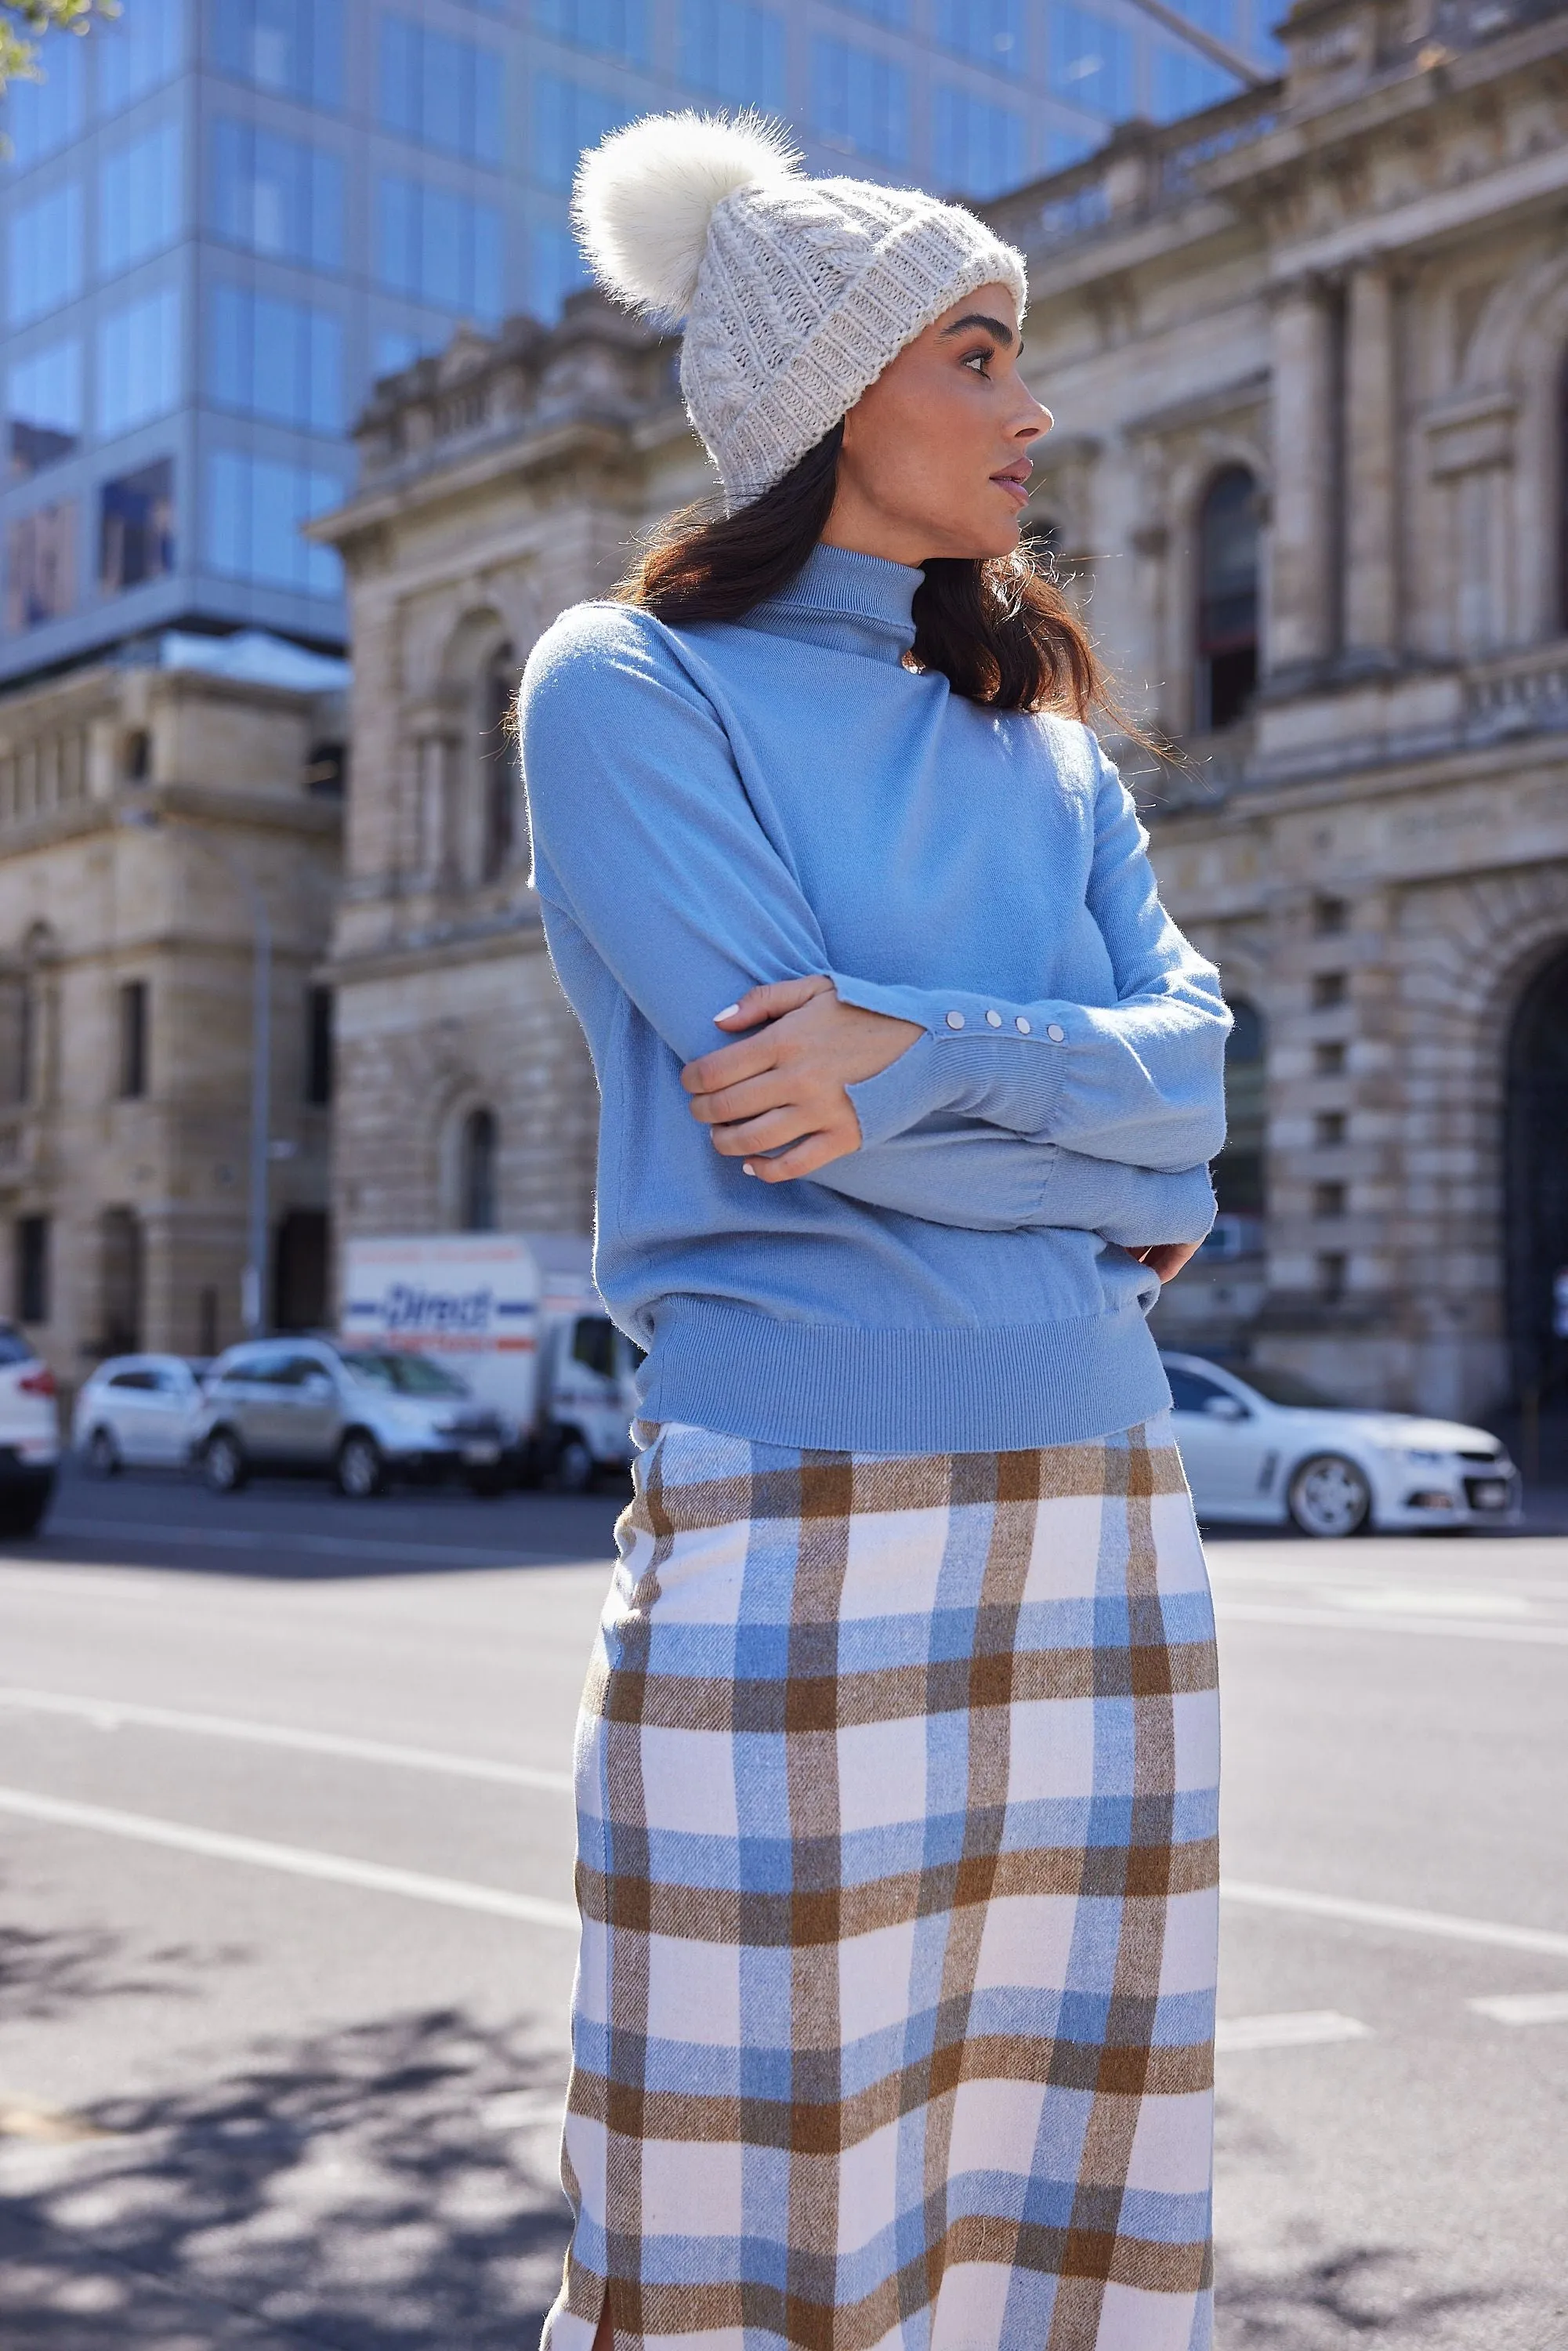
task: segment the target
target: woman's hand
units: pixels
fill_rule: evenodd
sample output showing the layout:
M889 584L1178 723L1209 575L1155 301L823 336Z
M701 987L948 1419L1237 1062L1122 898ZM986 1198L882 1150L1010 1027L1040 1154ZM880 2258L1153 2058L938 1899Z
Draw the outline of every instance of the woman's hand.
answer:
M1155 1272L1163 1286L1172 1280L1203 1245L1199 1242L1154 1245L1127 1251L1138 1261L1146 1264Z
M757 1032L687 1064L682 1072L695 1118L711 1128L714 1146L721 1155L743 1158L744 1172L771 1183L804 1176L861 1147L860 1128L845 1088L884 1071L924 1032L920 1025L842 1004L826 975L757 987L715 1018L721 1029Z

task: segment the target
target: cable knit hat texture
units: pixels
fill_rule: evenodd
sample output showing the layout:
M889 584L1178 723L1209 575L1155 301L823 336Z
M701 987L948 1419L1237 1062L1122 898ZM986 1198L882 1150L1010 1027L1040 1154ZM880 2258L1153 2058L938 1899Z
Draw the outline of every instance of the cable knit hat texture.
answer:
M782 127L752 113L733 118L689 113L645 118L613 134L582 158L574 192L573 222L590 266L606 292L628 306L685 326L680 377L687 411L718 472L730 512L753 502L789 471L845 413L905 346L964 295L988 282L1007 285L1022 316L1027 292L1023 257L971 214L919 192L848 179L809 179Z

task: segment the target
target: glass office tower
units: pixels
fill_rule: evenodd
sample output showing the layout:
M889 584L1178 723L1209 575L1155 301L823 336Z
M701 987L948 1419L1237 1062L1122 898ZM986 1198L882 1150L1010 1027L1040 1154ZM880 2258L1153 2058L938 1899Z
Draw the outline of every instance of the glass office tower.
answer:
M13 85L0 112L13 152L0 166L0 308L5 461L0 488L0 681L45 669L176 621L199 627L261 626L327 646L340 643L345 621L336 558L299 537L301 518L339 500L351 482L347 428L372 378L444 343L465 318L489 329L511 310L551 318L580 278L566 203L579 150L653 107L754 103L790 120L816 171L840 170L985 198L1075 158L1131 113L1167 119L1228 93L1230 79L1117 0L126 0L120 21L46 43L47 81ZM1270 52L1261 0L1190 0L1186 14L1262 59Z

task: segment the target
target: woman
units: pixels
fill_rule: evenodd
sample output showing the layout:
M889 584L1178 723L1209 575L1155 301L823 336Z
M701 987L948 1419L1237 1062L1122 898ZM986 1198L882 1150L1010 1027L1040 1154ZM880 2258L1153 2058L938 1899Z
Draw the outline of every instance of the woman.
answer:
M1207 2342L1217 1709L1207 1583L1145 1310L1208 1228L1227 1019L1215 977L1162 913L1132 803L1082 719L1099 686L1092 652L1056 591L1018 550L1031 446L1051 422L1018 376L1022 262L974 217L910 192L804 177L767 125L684 117L637 123L585 160L577 220L600 280L622 299L686 319L682 386L726 493L722 517L680 519L613 601L569 611L534 650L520 705L538 887L555 967L590 1039L603 1100L596 1270L613 1314L647 1349L636 1485L581 1716L578 1750L580 1958L563 2174L576 2220L550 2349L1189 2351Z

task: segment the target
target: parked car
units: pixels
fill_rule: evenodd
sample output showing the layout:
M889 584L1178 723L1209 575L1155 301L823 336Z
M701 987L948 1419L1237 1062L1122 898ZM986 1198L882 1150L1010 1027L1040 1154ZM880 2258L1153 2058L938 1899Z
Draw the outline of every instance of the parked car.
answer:
M493 1408L476 1402L462 1379L417 1353L340 1346L329 1341L310 1339L241 1343L217 1359L208 1377L194 1450L205 1483L216 1492L236 1491L255 1472L329 1473L344 1494L359 1499L381 1493L393 1479L461 1478L477 1493L499 1492L517 1431Z
M1163 1358L1174 1395L1174 1427L1198 1515L1204 1520L1293 1524L1302 1534L1323 1539L1345 1538L1366 1530L1427 1531L1509 1522L1519 1515L1521 1481L1503 1445L1489 1432L1455 1422L1339 1405L1291 1372L1249 1364L1242 1374L1195 1355L1169 1353Z
M172 1354L138 1354L111 1357L98 1364L78 1393L72 1418L72 1444L94 1475L110 1478L128 1467L183 1465L189 1459L204 1405L198 1364Z
M0 1534L31 1534L39 1526L52 1497L59 1455L58 1409L55 1378L22 1331L9 1323L0 1322Z
M591 1280L591 1241L584 1235L484 1233L350 1238L343 1252L342 1345L391 1351L413 1346L465 1380L476 1396L517 1426L519 1437L510 1468L518 1483L583 1490L603 1473L623 1474L635 1453L630 1431L638 1411L636 1375L643 1351L612 1325Z

